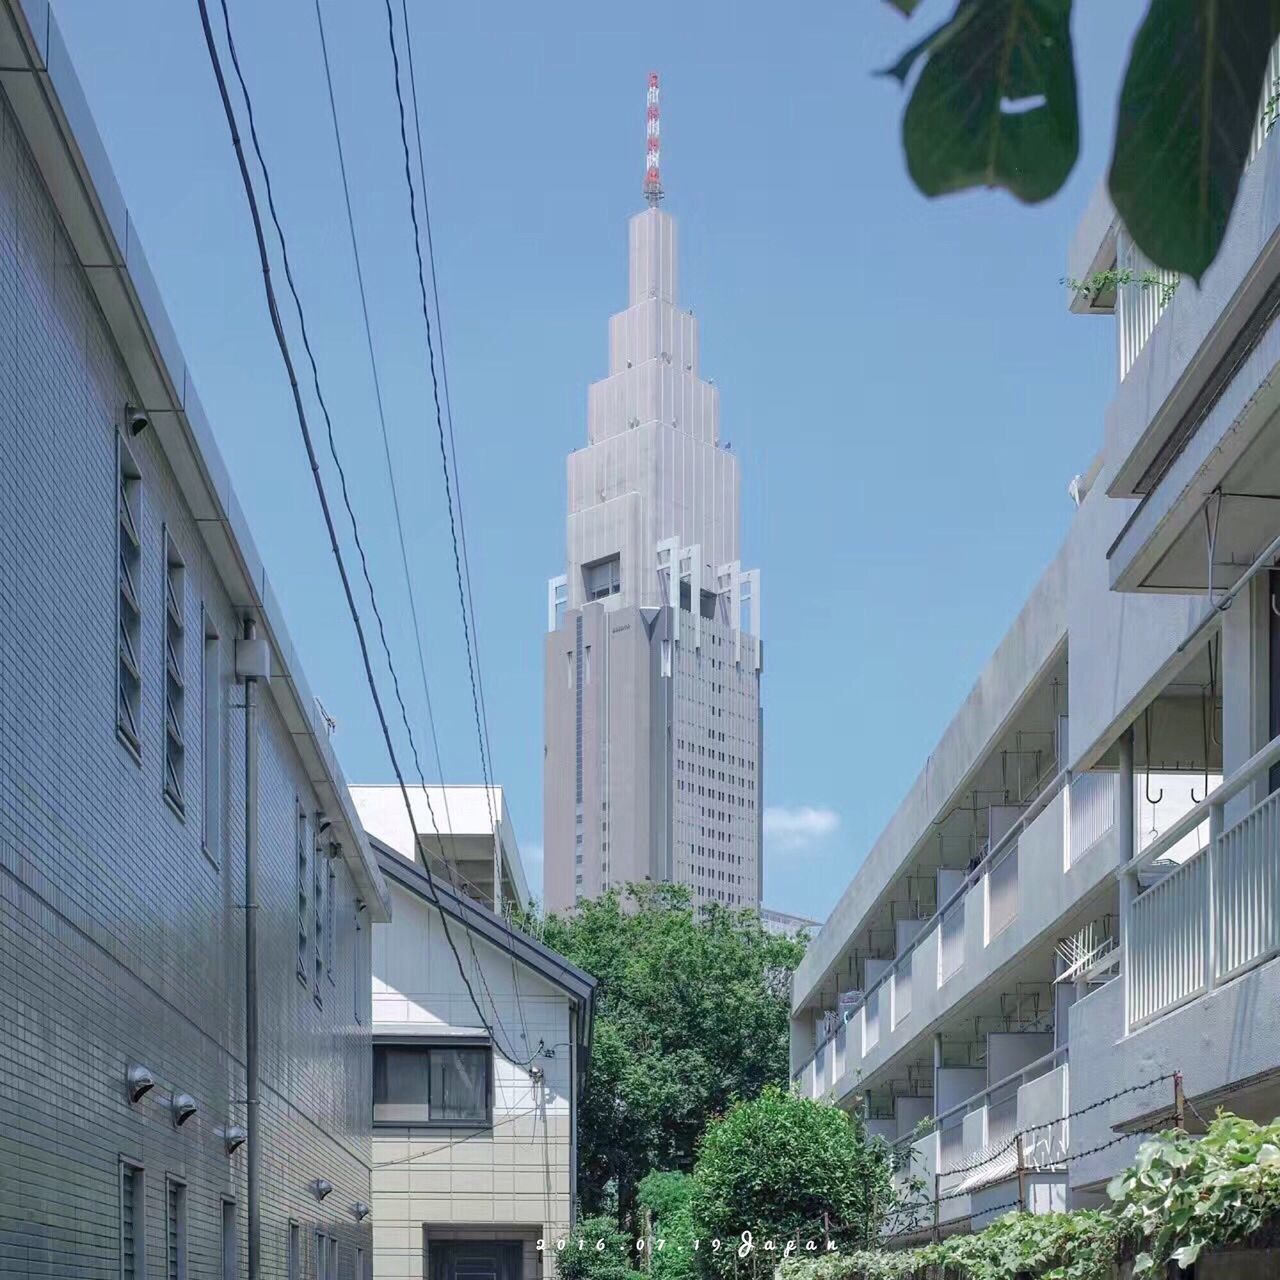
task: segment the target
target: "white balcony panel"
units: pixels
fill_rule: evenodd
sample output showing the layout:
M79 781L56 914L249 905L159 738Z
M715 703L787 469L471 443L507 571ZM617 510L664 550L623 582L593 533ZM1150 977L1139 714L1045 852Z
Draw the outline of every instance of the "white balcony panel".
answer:
M1273 793L1221 837L1213 852L1213 917L1215 932L1215 977L1219 982L1280 953L1280 793Z
M1128 943L1128 976L1131 1023L1137 1026L1202 993L1208 986L1208 860L1204 852L1190 859L1135 899L1130 915Z
M1118 790L1118 774L1113 771L1084 772L1072 778L1069 791L1069 835L1067 853L1068 864L1076 862L1110 831L1114 825Z
M940 921L939 932L938 986L942 985L962 968L965 957L965 906L969 895L965 894L947 910Z
M863 1008L863 1014L864 1020L863 1033L864 1056L879 1044L880 1036L880 1006L881 988L878 987L869 992Z
M986 937L989 942L1006 929L1017 916L1019 907L1019 866L1018 847L1016 842L1012 847L1002 854L986 875L987 927Z
M913 956L912 952L907 952L896 963L893 975L893 1004L895 1028L908 1018L912 1010Z

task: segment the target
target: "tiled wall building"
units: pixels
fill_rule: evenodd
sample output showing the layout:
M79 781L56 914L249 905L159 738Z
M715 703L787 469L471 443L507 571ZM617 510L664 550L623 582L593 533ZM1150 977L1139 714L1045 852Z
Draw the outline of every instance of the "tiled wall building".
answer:
M256 793L260 836L258 912L261 1025L262 1274L362 1278L371 1268L371 1227L356 1208L370 1201L370 953L373 921L387 918L389 899L300 670L50 11L40 0L0 0L0 570L0 1166L0 1275L75 1277L237 1276L246 1268L246 1148L229 1152L228 1131L245 1125L245 787ZM251 619L270 656L271 678L256 689L257 778L246 771L245 684L237 678L237 640ZM154 1086L131 1101L129 1069L145 1069ZM195 1112L178 1125L174 1102L186 1094Z

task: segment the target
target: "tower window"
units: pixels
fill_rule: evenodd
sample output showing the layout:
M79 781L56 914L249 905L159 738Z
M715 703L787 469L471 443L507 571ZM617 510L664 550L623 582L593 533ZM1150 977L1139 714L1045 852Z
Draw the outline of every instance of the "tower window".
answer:
M601 600L620 593L620 556L614 556L583 568L586 597L590 601Z

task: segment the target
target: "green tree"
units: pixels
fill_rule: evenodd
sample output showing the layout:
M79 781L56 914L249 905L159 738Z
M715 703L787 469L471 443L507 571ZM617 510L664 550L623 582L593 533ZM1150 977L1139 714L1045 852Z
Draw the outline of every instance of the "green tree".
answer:
M1280 35L1280 5L1274 0L1152 0L1135 37L1122 86L1109 181L1113 203L1138 246L1155 265L1199 278L1217 255L1237 194L1240 179L1266 98L1268 125L1274 121L1277 86L1266 84L1269 51ZM908 49L886 73L904 83L921 63L904 115L901 133L909 172L922 193L933 196L981 185L1004 187L1024 202L1042 201L1058 191L1076 162L1079 146L1077 87L1070 24L1072 0L959 0L951 17ZM921 0L888 0L909 17Z
M580 1219L576 1231L567 1239L564 1249L557 1249L555 1255L556 1267L560 1280L637 1280L632 1266L634 1241L620 1230L611 1216L596 1216Z
M649 1219L651 1250L648 1266L650 1280L693 1280L698 1274L698 1257L693 1246L695 1237L691 1205L694 1179L687 1173L653 1171L646 1175L638 1186L638 1203Z
M687 888L645 884L580 904L573 913L523 922L548 944L598 979L596 1019L589 1078L580 1111L579 1184L584 1212L599 1213L616 1205L621 1224L634 1228L637 1186L650 1169L691 1169L698 1140L710 1119L770 1084L784 1085L788 1080L789 978L804 952L802 941L765 932L754 912L693 908Z
M847 1114L840 1108L769 1087L757 1099L739 1104L706 1131L694 1172L691 1204L694 1233L705 1242L698 1258L713 1274L732 1275L736 1261L735 1249L706 1252L705 1241L738 1242L748 1229L757 1248L799 1236L801 1251L809 1239L821 1250L824 1224L838 1243L853 1243L874 1238L884 1213L892 1204L891 1159L884 1143L868 1139L861 1116ZM764 1255L774 1262L780 1255Z

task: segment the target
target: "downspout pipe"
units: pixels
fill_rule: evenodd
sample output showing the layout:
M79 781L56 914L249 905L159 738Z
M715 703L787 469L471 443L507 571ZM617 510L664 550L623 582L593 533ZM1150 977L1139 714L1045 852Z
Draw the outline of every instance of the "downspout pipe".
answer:
M236 676L244 684L245 844L244 854L245 1040L247 1255L249 1280L261 1280L261 1156L258 967L258 889L259 833L257 687L260 680L270 679L270 660L268 643L258 637L255 619L245 618L243 638L236 644Z

